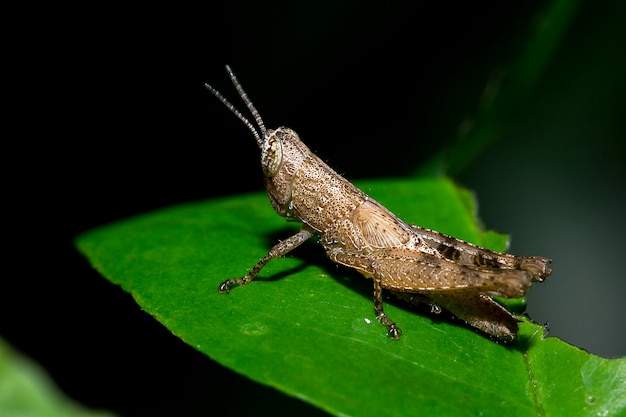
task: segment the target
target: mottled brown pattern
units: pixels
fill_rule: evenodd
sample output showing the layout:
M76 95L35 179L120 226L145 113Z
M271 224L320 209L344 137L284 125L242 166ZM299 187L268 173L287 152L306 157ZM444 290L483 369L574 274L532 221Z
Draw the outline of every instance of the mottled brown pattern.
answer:
M258 113L229 68L227 67L231 80L254 117L259 130L229 103L219 92L207 85L208 89L242 120L254 135L261 150L261 159L267 193L271 203L277 213L285 218L303 223L302 229L295 235L275 245L244 277L226 280L219 285L219 293L228 292L231 286L248 284L271 259L282 256L300 245L316 233L330 260L355 269L373 281L374 308L377 318L388 330L388 335L397 340L402 332L384 312L382 294L384 288L412 303L422 302L430 305L432 311L439 311L443 308L485 333L506 341L516 339L518 319L489 296L522 297L531 287L533 282L542 282L551 272L551 260L541 257L523 257L491 251L438 232L406 223L337 173L310 151L293 130L283 127L267 131Z

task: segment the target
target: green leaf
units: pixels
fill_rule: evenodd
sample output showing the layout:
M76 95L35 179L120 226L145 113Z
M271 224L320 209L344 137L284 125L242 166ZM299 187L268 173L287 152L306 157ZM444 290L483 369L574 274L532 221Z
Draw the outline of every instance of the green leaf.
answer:
M79 404L66 397L54 384L44 370L27 358L14 351L4 340L0 337L0 415L6 417L113 417L113 414L108 412L87 410Z
M568 416L602 415L617 416L626 409L625 360L607 360L590 355L557 339L543 338L542 327L528 322L522 324L518 343L507 345L497 343L451 319L426 314L389 299L385 311L404 330L398 342L386 337L386 329L376 321L373 310L371 282L352 270L332 264L315 242L307 242L286 258L272 260L252 284L231 289L230 294L217 294L217 285L226 278L243 276L277 240L297 232L299 225L287 223L274 213L263 192L166 208L86 232L76 239L77 247L105 277L131 293L140 306L188 344L235 371L338 415L365 416L397 415ZM475 218L475 205L470 194L445 178L360 182L359 186L405 220L501 251L507 238L482 231Z

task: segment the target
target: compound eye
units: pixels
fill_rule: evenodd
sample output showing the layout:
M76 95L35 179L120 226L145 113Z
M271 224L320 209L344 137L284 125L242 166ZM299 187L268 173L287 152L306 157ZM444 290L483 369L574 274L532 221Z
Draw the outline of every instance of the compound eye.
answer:
M282 163L282 159L283 155L281 142L274 132L270 132L266 137L262 147L262 153L261 157L262 169L265 176L272 177L276 175Z

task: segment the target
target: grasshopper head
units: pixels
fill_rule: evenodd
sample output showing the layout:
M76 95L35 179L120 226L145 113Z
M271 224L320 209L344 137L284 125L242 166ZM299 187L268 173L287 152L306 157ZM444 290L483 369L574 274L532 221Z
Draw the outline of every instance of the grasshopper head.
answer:
M308 155L310 151L302 142L296 132L289 128L283 127L279 127L277 130L269 129L264 136L264 140L261 145L261 162L264 175L269 178L275 177L280 174L289 176L288 181L292 178L303 159Z
M290 218L298 215L290 212L290 207L293 179L305 158L310 155L310 151L299 138L298 134L290 128L280 127L275 130L271 129L266 132L261 148L261 163L265 179L265 184L269 199L278 214Z

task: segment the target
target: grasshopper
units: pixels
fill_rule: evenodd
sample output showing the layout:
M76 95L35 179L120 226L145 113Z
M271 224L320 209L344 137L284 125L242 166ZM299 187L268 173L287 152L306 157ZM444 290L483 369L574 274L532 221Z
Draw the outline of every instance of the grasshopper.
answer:
M401 337L401 330L383 311L383 289L412 304L426 303L435 314L443 308L472 326L503 341L512 341L517 337L519 319L490 297L521 298L534 282L542 282L551 272L551 260L543 257L527 257L495 252L435 231L406 223L333 170L307 147L293 130L285 127L266 129L262 119L229 66L226 70L239 95L256 121L256 127L219 92L209 85L204 85L249 128L261 151L261 163L266 191L274 210L289 221L301 222L302 226L298 233L276 244L244 277L225 280L218 287L218 293L228 293L232 285L245 285L254 280L262 269L270 260L287 254L317 234L319 241L332 261L355 269L364 276L373 280L374 311L377 318L387 329L387 335L393 339Z

